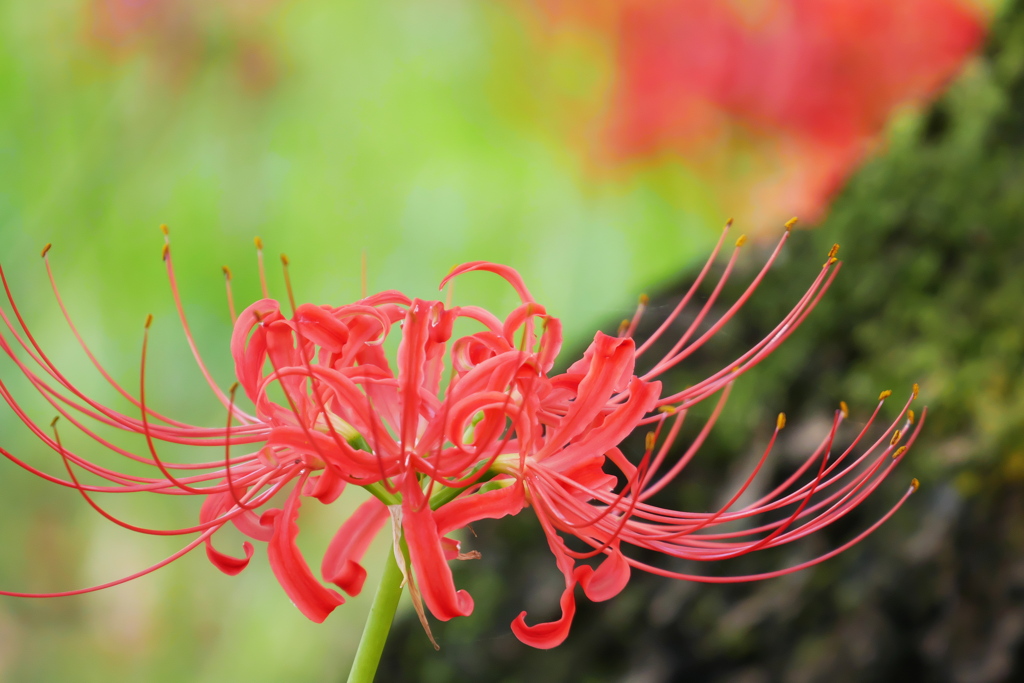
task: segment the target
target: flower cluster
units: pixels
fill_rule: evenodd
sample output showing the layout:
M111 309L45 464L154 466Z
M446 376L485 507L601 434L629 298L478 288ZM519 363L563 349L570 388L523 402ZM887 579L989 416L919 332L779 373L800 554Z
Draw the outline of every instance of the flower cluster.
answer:
M725 368L681 392L665 391L658 378L712 338L750 297L790 236L788 231L744 293L719 313L718 299L744 241L740 237L711 294L678 333L680 314L691 304L725 240L725 233L694 285L652 335L639 344L634 338L646 301L614 337L598 331L583 357L558 374L553 371L562 343L561 324L533 296L514 269L481 261L456 266L441 284L470 271L486 271L507 281L522 302L503 319L476 306L453 306L386 291L343 306L295 304L289 285L290 314L266 294L237 315L230 346L238 382L226 392L215 384L195 346L177 290L169 241L163 255L178 312L198 365L227 412L223 426L192 426L155 412L146 400L146 352L151 318L147 320L138 393L119 386L89 351L62 302L48 259L46 265L56 297L71 329L102 376L134 407L128 412L117 411L86 396L54 365L28 329L3 277L11 313L0 310L5 327L0 347L62 419L113 453L154 469L147 477L102 467L61 444L56 418L50 430L35 420L1 382L0 395L40 441L60 455L67 471L56 477L0 448L10 460L40 477L77 490L101 515L126 528L149 534L198 536L171 557L137 573L96 587L45 595L72 595L112 586L146 574L203 544L213 565L231 575L245 569L255 546L246 540L241 557L213 546L215 532L229 524L266 546L271 569L293 603L317 623L362 588L367 575L360 562L370 543L390 519L396 557L425 626L424 608L441 621L472 613L473 599L455 586L449 561L480 556L464 552L451 534L479 520L534 510L565 583L559 619L530 626L522 613L511 625L518 639L544 649L564 641L574 616L577 585L591 601L608 600L624 588L633 568L682 579L722 582L770 578L820 562L862 539L890 516L916 488L916 480L888 514L848 543L813 560L762 575L726 577L685 575L635 559L636 548L686 560L721 560L795 541L843 517L874 491L911 445L920 427L907 403L878 437L867 439L888 391L850 446L834 454L833 440L847 413L843 404L824 439L789 478L759 500L737 506L772 449L786 418L782 415L759 463L719 511L694 513L654 506L650 498L680 475L707 436L738 377L765 358L794 331L819 301L840 268L833 250L803 296L772 331ZM202 496L198 525L172 530L143 529L109 514L94 498L100 492ZM353 485L374 494L341 525L322 558L318 579L296 545L300 507L308 497L329 505ZM684 450L673 447L690 407L711 399L717 403L699 434ZM210 462L170 462L159 453L169 443L219 451ZM672 330L677 337L668 352L640 374L636 361ZM108 440L99 425L142 436L144 448L135 453ZM643 453L626 453L619 445L637 429L647 429ZM396 356L389 360L383 341L400 334ZM456 337L455 324L477 331ZM772 521L750 521L767 512ZM239 388L251 407L243 410Z

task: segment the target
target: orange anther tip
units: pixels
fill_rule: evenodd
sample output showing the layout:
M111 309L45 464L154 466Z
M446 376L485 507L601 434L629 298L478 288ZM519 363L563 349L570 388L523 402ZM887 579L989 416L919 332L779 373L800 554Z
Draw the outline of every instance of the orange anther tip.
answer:
M747 240L747 235L743 234L736 240L735 245L737 247L741 247L745 244Z
M784 223L785 227L787 231L791 230L798 222L798 217L793 217Z
M785 427L786 423L786 417L785 413L779 413L777 419L776 427L777 425L777 430L781 430Z
M918 396L919 392L919 385L915 382L912 387L912 396L915 400Z
M907 415L908 421L911 425L915 423L915 412L911 409L912 410L908 410Z
M638 300L640 305L646 306L649 303L650 299L648 295L646 294L641 294Z
M915 492L920 488L920 483L918 479L917 478L913 478L911 482L911 486Z
M254 243L255 247L259 250L263 250L263 243L261 238L257 236L258 237L254 237Z
M740 366L736 365L738 366L733 366L730 371L730 372L734 373L738 373L740 370Z
M848 406L845 401L840 401L840 410L844 419L849 418L849 410Z
M648 432L645 436L645 450L649 451L653 450L656 442L656 434L653 432Z
M167 259L169 255L169 244L165 243L162 248L162 257L161 255L162 260L167 260Z
M828 266L829 266L833 265L839 261L836 257L832 257L828 259L828 261L823 265Z
M836 256L841 246L837 243L833 245L828 253L828 257L831 258Z
M892 458L897 459L903 455L906 452L907 448L906 446L901 446L893 452Z
M41 257L45 258L48 252L52 247L52 243L47 243L44 247L41 252Z
M239 386L239 381L238 383L237 381L233 383L229 389L229 393L233 393L232 394L236 392Z
M880 393L879 396L878 400L880 401L884 400L892 395L892 391L890 390L885 390Z
M153 320L153 316L152 314L148 314L144 325L145 329L149 329L151 325Z
M675 414L676 410L675 406L667 405L659 407L658 411L662 413L669 414Z
M895 446L900 440L902 436L902 432L898 429L894 432L890 441L890 445Z
M232 279L232 274L230 269L227 265L223 265L225 266L222 266L222 271L225 276L228 280Z
M725 227L729 228L733 225L734 219L730 217L726 222Z
M169 234L169 229L167 225L162 223L159 227L162 233L166 236Z
M284 255L283 252L280 256L282 264L285 266L289 266L289 260L285 253Z
M59 415L54 417L50 424L51 427L57 426L56 425L60 418L60 416Z

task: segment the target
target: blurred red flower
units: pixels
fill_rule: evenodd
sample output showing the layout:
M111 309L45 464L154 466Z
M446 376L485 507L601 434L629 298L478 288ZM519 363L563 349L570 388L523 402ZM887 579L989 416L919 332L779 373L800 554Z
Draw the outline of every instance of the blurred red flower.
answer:
M612 83L600 154L614 164L672 153L714 164L730 138L771 140L769 155L773 168L760 181L769 187L755 190L759 216L765 217L765 205L816 220L830 196L862 158L897 107L930 97L956 73L983 38L984 28L979 9L959 0L764 0L754 2L735 0L545 0L533 4L553 27L587 27L609 45L613 55Z

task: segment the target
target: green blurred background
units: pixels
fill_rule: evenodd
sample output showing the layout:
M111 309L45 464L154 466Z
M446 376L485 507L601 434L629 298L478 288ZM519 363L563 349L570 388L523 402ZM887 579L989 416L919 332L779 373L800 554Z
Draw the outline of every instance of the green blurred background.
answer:
M0 259L30 326L55 361L95 397L120 406L75 346L49 290L38 250L52 241L51 262L74 319L98 356L128 388L136 386L143 319L155 314L149 374L154 407L195 424L220 425L223 410L204 386L177 322L159 255L161 223L169 224L182 296L200 348L221 386L230 385L229 320L220 267L230 265L241 306L259 296L253 236L266 246L272 293L284 297L277 253L288 253L299 299L338 304L360 296L360 256L367 255L369 290L396 288L414 296L435 297L437 283L455 262L482 259L510 264L522 273L537 298L565 322L570 347L580 347L597 327L614 328L640 292L666 290L706 255L726 217L746 216L741 228L770 240L787 214L784 200L761 204L775 155L790 149L811 159L824 143L731 111L728 131L695 148L665 145L618 157L601 142L622 101L620 56L628 49L616 14L561 16L551 4L488 0L399 0L382 2L54 0L51 4L0 2ZM322 625L312 624L288 603L259 550L251 566L237 578L222 576L198 552L136 583L91 595L57 600L0 600L0 681L341 681L368 609L368 595L351 600ZM5 463L0 468L0 587L12 590L62 590L109 580L153 563L179 546L172 540L140 537L102 521L74 492L59 490ZM882 252L911 210L880 202L886 162L904 169L926 156L917 144L934 120L924 100L963 68L950 96L963 112L955 149L942 158L943 168L1000 142L977 132L998 102L1014 101L994 74L1019 67L1020 44L1006 39L998 61L988 53L958 59L955 70L884 104L838 169L840 182L870 150L876 161L844 193L836 217L810 243L857 239L860 220L886 225L893 233L865 231L865 244ZM825 390L823 401L868 400L889 379L958 377L961 356L897 351L918 343L921 328L941 337L939 323L909 329L908 340L831 359L825 375L840 378L853 367L851 396ZM183 526L195 520L199 501L141 499L108 501L125 518L155 526ZM327 508L305 505L302 546L315 559L352 503ZM56 473L60 466L6 410L0 416L3 446ZM1010 417L984 427L1000 401L978 391L976 408L953 414L944 435L962 439L976 424L998 434ZM476 276L460 284L455 298L505 311L515 302L507 288ZM435 680L484 678L433 652L421 634L409 635ZM0 375L40 423L52 416L8 362ZM1017 4L971 3L979 24L1013 24ZM481 606L502 590L501 567L488 566L486 582L473 590ZM862 272L842 275L856 296L873 277L871 256L861 256ZM734 424L748 430L787 404L742 411ZM934 269L910 244L890 269ZM986 445L985 463L1021 460L1000 438ZM983 490L982 474L928 470L961 477L957 496ZM981 340L1014 355L1020 330ZM792 210L824 217L829 194ZM948 216L960 206L925 202L924 216ZM485 631L486 609L456 630ZM939 384L932 396L947 396L977 389ZM910 189L925 182L912 170L895 176ZM629 672L610 669L589 679L618 680ZM384 549L370 552L370 585ZM983 372L1013 384L1001 366ZM577 658L571 637L559 661ZM794 381L782 370L766 386ZM896 72L910 67L898 61L877 66ZM769 389L751 387L746 405ZM508 631L502 615L489 628ZM415 680L407 671L388 680Z

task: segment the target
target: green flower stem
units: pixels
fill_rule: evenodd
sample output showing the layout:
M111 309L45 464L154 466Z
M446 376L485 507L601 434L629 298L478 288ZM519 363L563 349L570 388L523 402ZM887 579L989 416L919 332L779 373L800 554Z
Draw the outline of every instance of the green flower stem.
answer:
M403 576L400 570L393 551L389 548L383 574L374 599L348 678L348 683L372 683L377 670L384 647L403 589Z

